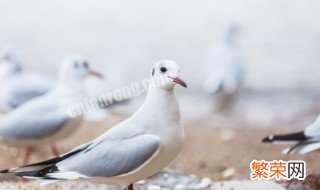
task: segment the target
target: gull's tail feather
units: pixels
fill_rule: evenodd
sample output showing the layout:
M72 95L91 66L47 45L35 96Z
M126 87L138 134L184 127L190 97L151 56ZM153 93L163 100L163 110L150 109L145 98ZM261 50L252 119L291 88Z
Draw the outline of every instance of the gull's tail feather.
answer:
M48 177L47 178L46 174L52 172L57 171L57 169L55 165L54 160L57 161L61 159L61 157L57 157L57 158L43 162L31 165L24 166L15 168L8 169L0 171L0 173L12 173L16 175L17 176L30 179L40 179L55 180L54 178Z
M47 174L49 173L58 171L57 167L55 165L51 165L51 166L46 167L42 169L38 169L29 171L22 171L14 172L16 176L18 176L26 178L34 179L38 179L57 180L54 178L48 177Z
M54 165L59 162L81 151L81 149L73 151L72 151L69 153L58 157L41 162L24 166L20 167L13 168L0 171L0 173L13 173L19 176L23 177L22 174L29 174L25 176L34 176L34 173L33 175L29 172L34 172L43 170L44 169Z
M283 135L272 135L268 136L263 139L262 138L262 142L267 143L285 143L300 142L305 141L309 139L310 138L306 136L303 131L301 132L295 133Z
M76 154L77 154L87 148L92 143L87 143L65 154L55 158L41 162L24 166L15 168L8 169L0 171L0 173L12 173L16 175L24 178L33 179L46 180L50 180L59 181L60 179L54 177L49 175L51 173L57 172L59 171L56 165L58 163Z

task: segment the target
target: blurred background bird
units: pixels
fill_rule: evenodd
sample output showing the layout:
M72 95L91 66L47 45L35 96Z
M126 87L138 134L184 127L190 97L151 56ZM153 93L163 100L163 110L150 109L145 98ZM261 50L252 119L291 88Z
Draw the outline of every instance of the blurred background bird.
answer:
M4 49L0 54L0 110L2 107L2 111L6 111L17 108L26 102L34 98L45 94L49 91L54 87L56 82L53 78L48 75L32 72L26 71L20 58L14 50L10 49Z
M129 190L133 190L133 184L157 173L172 162L182 149L184 142L184 130L180 114L179 100L173 90L177 84L187 88L186 82L181 77L178 63L168 60L161 60L154 65L150 74L150 83L147 97L142 105L132 116L115 126L92 141L79 146L71 151L59 157L43 162L2 171L0 173L12 173L22 177L48 181L43 183L52 183L60 181L75 180L88 180L93 179L98 182L116 185L125 188Z
M216 108L218 109L222 108L223 109L227 107L232 103L232 99L242 83L244 78L244 74L245 68L243 56L236 43L236 39L239 28L236 24L232 23L227 23L221 30L217 40L215 42L208 50L205 56L203 64L203 73L204 81L203 88L206 93L214 95L215 99Z
M104 77L100 74L92 70L88 61L83 56L75 56L65 60L61 66L58 77L58 85L46 94L33 99L6 115L1 115L0 120L0 140L5 143L15 146L24 148L24 164L28 163L30 155L34 148L40 146L51 145L52 153L57 156L58 152L54 145L55 142L73 133L78 129L83 118L83 115L72 115L71 108L74 104L80 103L86 95L83 83L83 80L88 76L92 75L100 78Z
M20 58L17 52L12 48L7 48L2 48L2 51L0 53L0 111L7 112L16 108L27 102L32 99L45 94L55 87L57 82L55 78L40 72L34 72L26 71ZM105 80L99 80L90 78L90 79L84 81L84 88L86 92L86 98L92 98L97 97L102 94L106 92L108 84ZM108 114L108 110L112 105L105 107L101 107L101 109L93 110L89 110L86 114L86 120L91 121L100 121L106 118Z
M271 135L266 137L261 141L265 143L282 144L293 144L293 146L282 151L283 154L292 154L296 152L300 154L304 154L309 153L316 150L320 148L320 114L317 119L312 124L308 126L305 130L294 133L285 134L281 135Z

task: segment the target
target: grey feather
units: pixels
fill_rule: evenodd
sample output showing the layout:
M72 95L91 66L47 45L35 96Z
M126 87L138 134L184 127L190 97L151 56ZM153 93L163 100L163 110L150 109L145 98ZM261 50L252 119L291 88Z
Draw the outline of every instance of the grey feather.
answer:
M157 151L159 147L160 143L160 139L154 135L150 135L144 134L132 138L120 140L107 140L98 144L93 148L89 151L84 151L74 156L60 162L56 165L63 176L63 172L76 172L80 174L92 177L110 177L125 174L135 170L142 165L154 155Z
M21 72L23 73L18 73L11 76L6 79L2 85L3 91L7 92L6 93L6 96L2 97L7 104L13 108L19 107L20 106L28 101L32 99L43 95L49 92L55 85L55 81L49 77L48 77L41 75L25 72Z
M19 139L40 138L51 134L59 130L62 125L67 122L71 119L65 110L61 109L54 103L47 102L46 104L41 104L33 106L29 104L18 109L12 112L8 115L0 118L0 138Z
M12 92L9 97L8 96L6 101L10 107L15 108L32 99L42 95L46 93L46 90L45 92L37 91L25 91L21 92Z

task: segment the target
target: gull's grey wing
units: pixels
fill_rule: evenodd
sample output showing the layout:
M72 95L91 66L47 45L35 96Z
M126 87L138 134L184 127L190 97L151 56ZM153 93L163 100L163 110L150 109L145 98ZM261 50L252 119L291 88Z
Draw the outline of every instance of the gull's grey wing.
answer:
M45 94L51 90L54 86L55 85L53 80L48 77L45 77L41 75L40 75L24 73L17 76L14 76L8 80L6 85L8 96L7 94L6 100L10 106L14 108L19 106L28 101L36 97L38 97Z
M33 91L32 89L28 89L31 91L29 91L11 92L9 98L8 96L6 101L9 106L13 108L19 107L21 105L29 100L30 100L37 97L42 95L46 93L47 92L37 91Z
M160 147L160 140L157 136L143 133L144 130L127 121L125 121L112 128L102 135L89 143L84 144L61 156L50 160L28 166L1 171L0 172L5 173L12 172L19 176L39 179L58 180L76 179L98 177L110 177L122 175L129 173L137 169L157 154Z
M155 154L159 148L160 144L160 139L156 136L147 134L143 134L127 139L106 141L102 142L93 148L88 151L85 150L78 154L62 161L56 164L56 171L47 175L47 176L60 179L67 179L67 173L74 172L80 174L81 176L96 177L109 177L121 175L131 172L138 168L151 158Z
M25 139L40 138L51 134L59 130L62 125L66 123L71 119L65 110L59 108L55 103L47 102L43 101L43 102L32 101L22 107L15 110L7 115L0 118L0 137L6 139L6 138L13 139Z

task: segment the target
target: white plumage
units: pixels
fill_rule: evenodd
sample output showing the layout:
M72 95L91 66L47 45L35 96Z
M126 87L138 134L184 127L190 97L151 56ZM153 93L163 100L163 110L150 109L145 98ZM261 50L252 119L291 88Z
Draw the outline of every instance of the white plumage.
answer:
M78 147L66 154L51 160L27 166L4 171L2 173L12 172L19 176L26 177L31 177L44 180L54 180L52 181L83 179L123 186L132 189L132 183L139 181L152 175L158 172L171 163L181 150L184 142L184 130L182 125L178 100L173 89L176 83L186 87L186 83L180 78L180 73L178 65L172 61L164 60L156 63L151 72L150 80L154 82L150 83L147 96L145 101L138 111L129 118L115 126L94 140ZM160 79L160 83L155 82L155 78ZM45 181L46 185L49 182Z
M25 163L28 162L28 158L31 152L33 147L49 144L52 144L56 141L74 132L79 127L79 123L82 119L81 114L77 117L71 117L70 111L70 107L81 101L86 96L83 86L83 79L93 72L89 66L88 62L82 57L73 57L63 62L59 72L59 81L55 88L46 94L35 98L29 101L6 115L2 115L0 118L0 140L11 145L24 147L28 150L25 156Z
M50 91L55 85L55 80L49 76L37 73L30 72L25 70L23 66L22 62L18 55L12 50L7 49L0 52L0 105L2 109L6 111L20 106L26 102L36 97L41 96Z

